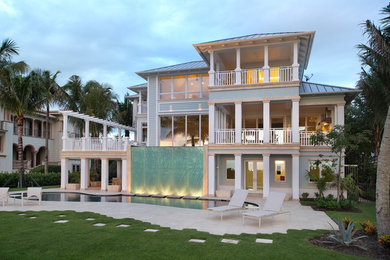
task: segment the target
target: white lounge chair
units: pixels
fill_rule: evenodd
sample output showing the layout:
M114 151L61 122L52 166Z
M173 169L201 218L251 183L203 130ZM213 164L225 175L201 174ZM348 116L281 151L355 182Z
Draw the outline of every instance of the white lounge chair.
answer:
M5 206L5 202L8 206L8 199L9 195L8 193L9 187L4 187L0 188L0 198L2 202L3 207Z
M270 192L262 209L253 211L245 212L243 214L243 223L245 223L245 218L247 218L258 219L259 223L259 229L261 225L261 219L265 217L270 217L275 216L280 214L291 213L288 211L281 211L281 208L286 195L285 193L275 192Z
M242 190L239 189L235 190L233 195L228 205L227 206L223 206L208 208L209 211L216 212L220 213L221 219L222 220L223 219L223 215L225 212L234 211L242 209L245 201L247 197L249 191L247 190Z
M41 202L42 192L42 188L40 187L28 187L27 190L27 196L25 197L22 196L22 207L24 204L24 200L38 201L39 206Z

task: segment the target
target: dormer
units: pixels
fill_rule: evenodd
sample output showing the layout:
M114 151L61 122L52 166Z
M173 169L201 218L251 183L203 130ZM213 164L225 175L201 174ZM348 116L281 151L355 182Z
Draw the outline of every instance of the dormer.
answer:
M195 48L209 66L210 87L258 85L294 83L299 83L303 76L303 72L307 67L315 31L311 32L295 32L255 34L244 36L208 42L197 44L193 44Z

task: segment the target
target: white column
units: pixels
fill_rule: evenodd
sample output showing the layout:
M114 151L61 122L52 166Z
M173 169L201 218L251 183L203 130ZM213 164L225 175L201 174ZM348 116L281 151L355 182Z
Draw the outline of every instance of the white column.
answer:
M242 102L238 101L238 103L236 100L235 105L235 143L241 143L242 121Z
M264 74L264 82L267 83L269 82L269 68L270 68L268 64L268 46L264 46L264 64L263 68Z
M90 149L89 132L89 120L85 120L85 127L83 143L83 150L88 150Z
M64 113L63 120L63 134L62 138L63 142L62 150L65 151L66 151L66 145L68 137L67 133L68 123L68 116L65 114Z
M236 67L235 71L236 77L236 83L234 84L241 84L241 70L240 63L241 65L240 56L240 48L237 48L236 51Z
M214 51L212 50L209 51L210 58L210 62L209 79L209 86L214 86L214 78L215 74L214 65Z
M242 181L241 164L241 154L235 154L235 189L242 189Z
M215 121L215 104L213 103L209 103L209 143L215 143L215 131L214 127Z
M293 154L292 157L292 199L297 200L299 199L299 154Z
M297 100L292 100L292 112L291 116L292 130L292 142L295 143L299 143L299 105L299 101Z
M117 173L116 177L119 178L123 178L121 177L122 175L122 163L119 159L117 162L116 160L117 168Z
M129 181L130 176L128 175L127 168L127 160L122 160L122 192L130 192L130 188L128 184L129 182L130 184L130 179Z
M68 159L66 158L62 159L61 160L61 189L65 189L66 185L68 182Z
M294 42L293 47L293 62L292 66L293 72L292 80L294 81L298 81L299 79L299 71L298 54L298 42Z
M340 125L344 126L344 105L337 105L337 125Z
M86 138L89 138L90 133L89 130L89 120L85 120L85 134L84 134Z
M270 101L265 100L264 102L263 100L263 127L264 139L264 143L269 143L270 141Z
M87 165L87 159L85 158L81 158L80 171L80 189L83 190L87 189L88 188L87 185L88 185L87 182L87 167L89 167L89 165Z
M107 125L104 124L103 127L103 151L107 150Z
M138 106L138 114L141 114L142 112L142 93L143 92L139 91L139 95Z
M209 155L208 160L208 194L214 196L215 194L215 155Z
M263 154L263 197L268 197L269 192L270 174L270 154Z
M102 158L101 161L101 189L102 191L106 191L107 190L108 182L108 164L109 166L108 159L106 158Z

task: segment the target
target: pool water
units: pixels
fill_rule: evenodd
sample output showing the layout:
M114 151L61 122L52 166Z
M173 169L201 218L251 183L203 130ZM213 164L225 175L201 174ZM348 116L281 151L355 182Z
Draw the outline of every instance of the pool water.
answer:
M212 207L227 205L229 201L221 200L212 200L190 199L179 199L165 198L143 197L124 195L108 195L104 196L96 195L92 195L76 193L52 192L42 192L42 201L54 201L77 202L107 202L130 203L135 203L150 204L155 205L177 207L181 208L202 209L206 209Z

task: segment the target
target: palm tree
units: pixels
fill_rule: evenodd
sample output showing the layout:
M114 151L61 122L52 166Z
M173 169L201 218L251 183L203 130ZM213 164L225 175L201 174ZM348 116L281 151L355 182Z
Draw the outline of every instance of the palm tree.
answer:
M390 159L390 73L390 4L381 10L385 17L381 20L383 28L377 27L372 21L368 20L364 23L364 32L368 37L368 45L362 44L358 46L360 50L359 55L362 61L363 69L362 67L361 81L365 82L367 87L372 87L372 81L379 83L383 88L383 96L381 97L386 103L387 115L384 122L383 134L379 151L377 170L376 195L376 214L378 230L378 237L385 234L390 234Z
M133 108L131 102L125 97L128 96L128 92L126 94L123 102L120 102L117 98L116 103L116 109L114 110L113 119L117 122L124 125L128 126L132 126L133 122ZM125 136L129 136L129 131L125 129Z
M46 112L46 116L45 139L45 162L44 171L46 175L48 172L48 150L49 128L49 123L50 105L52 105L59 102L60 98L63 96L63 92L59 85L56 82L57 75L61 72L59 71L52 75L48 70L43 71L37 70L36 73L40 76L39 79L42 88L42 95L45 100Z
M26 63L22 61L15 63L12 62L12 57L15 55L19 55L19 49L15 42L13 40L9 39L4 39L0 47L0 71L5 68L8 67L12 67L13 70L23 73L27 71L28 67Z
M29 75L25 76L10 67L6 67L1 70L0 77L0 104L2 107L15 114L17 124L18 142L17 148L18 152L19 167L19 181L18 186L21 187L25 186L24 175L23 145L23 138L22 138L24 118L27 115L33 115L38 112L39 112L43 104L43 99L39 88L36 84L38 75L33 71Z

